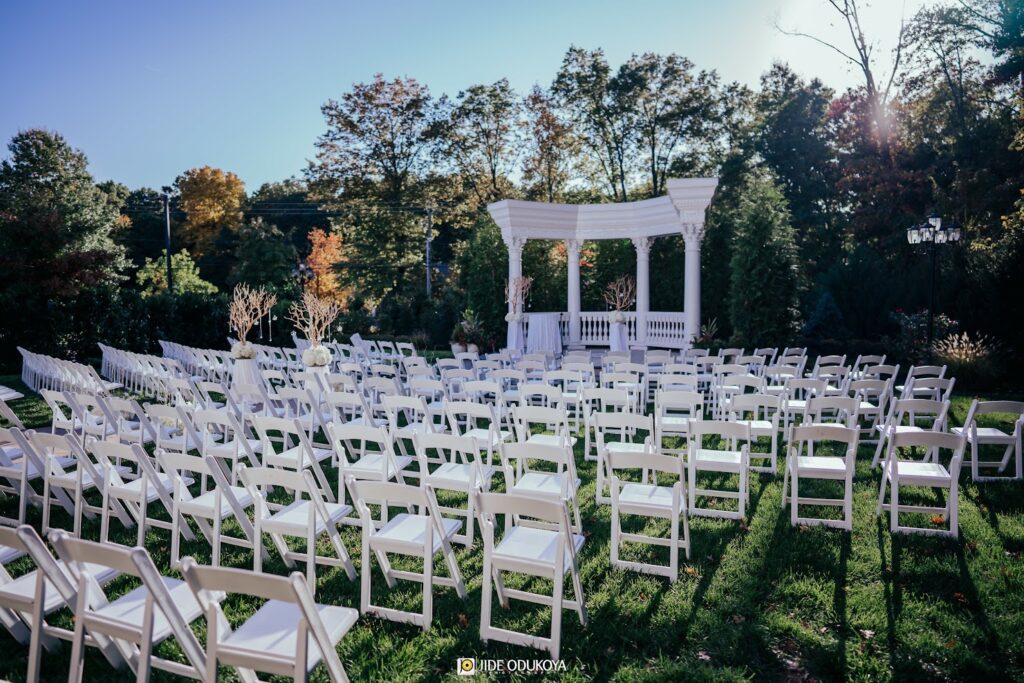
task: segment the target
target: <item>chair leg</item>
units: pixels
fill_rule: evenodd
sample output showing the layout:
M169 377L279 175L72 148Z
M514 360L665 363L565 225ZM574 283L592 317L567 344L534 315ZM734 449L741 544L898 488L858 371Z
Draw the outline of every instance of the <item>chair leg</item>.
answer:
M798 515L799 498L798 491L799 471L795 471L793 475L791 482L792 489L790 509L791 523L792 526L796 526L798 522L799 513Z
M84 668L84 648L85 632L84 621L80 618L75 620L75 624L73 634L71 660L70 659L69 683L82 683ZM84 596L79 598L79 607L84 609Z
M432 599L433 577L433 559L432 548L426 550L424 558L423 602L422 614L423 618L422 630L426 632L430 627L432 619Z
M550 650L552 659L559 659L562 613L563 609L564 573L561 567L555 567L552 607L551 638L551 643Z

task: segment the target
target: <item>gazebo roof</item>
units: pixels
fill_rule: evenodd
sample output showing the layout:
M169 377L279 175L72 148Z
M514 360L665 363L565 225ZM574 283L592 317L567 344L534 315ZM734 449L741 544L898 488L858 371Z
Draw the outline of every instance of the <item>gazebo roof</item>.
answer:
M488 211L501 229L503 238L519 237L529 239L576 240L595 240L661 236L680 233L683 224L704 224L706 209L710 204L718 182L717 177L668 179L666 196L632 202L600 204L565 204L516 200L504 200L488 205Z

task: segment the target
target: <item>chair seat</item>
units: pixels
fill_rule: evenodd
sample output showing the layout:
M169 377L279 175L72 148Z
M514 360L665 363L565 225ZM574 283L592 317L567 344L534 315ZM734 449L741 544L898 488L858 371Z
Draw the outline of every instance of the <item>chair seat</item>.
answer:
M494 447L505 441L511 437L511 432L500 430L492 431L480 428L474 428L466 431L463 436L476 439L481 445Z
M299 445L279 453L265 455L266 461L273 466L282 467L296 470L300 462L305 463L307 459L303 446ZM312 453L317 462L321 462L331 457L334 453L329 449L313 448Z
M628 483L622 486L618 494L619 502L623 504L656 508L671 510L673 502L673 489L670 487L636 483Z
M261 523L266 530L302 537L307 536L310 513L310 506L314 504L308 500L297 500L279 510L268 518L263 519ZM350 505L324 502L331 523L336 523L351 513L353 509ZM316 514L314 534L318 535L326 531L328 521Z
M351 474L359 478L379 478L383 472L385 456L380 453L367 453L355 462L344 465L345 474ZM395 466L399 472L406 470L413 459L411 456L395 456L393 465L388 462L386 479L390 479L396 476Z
M4 565L17 559L25 555L25 552L17 549L5 546L0 546L0 565Z
M562 492L562 484L563 476L553 472L543 472L531 471L523 474L515 483L511 491L529 494L538 494L550 496L560 496ZM581 482L577 477L573 482L572 491L578 490Z
M383 527L371 537L371 543L375 540L381 540L393 545L405 545L422 547L425 540L426 526L431 520L430 516L404 513L395 516ZM462 521L442 518L444 533L443 537L434 530L432 552L436 553L440 550L444 539L450 540L459 530L462 526Z
M62 475L50 476L51 485L66 489L72 489L78 486L77 472L73 471ZM97 482L94 482L91 474L87 471L83 471L82 476L82 489L90 489L96 486ZM122 466L118 466L113 469L122 477L130 472L129 468ZM29 463L29 470L31 474L33 469L31 463Z
M752 436L769 436L776 431L775 426L771 421L765 420L741 420L737 423L749 426Z
M229 665L248 662L252 653L256 653L260 656L279 659L283 664L294 660L296 650L299 624L302 619L300 608L292 603L274 600L269 600L258 609L255 614L222 640L218 647L218 660ZM353 608L317 604L316 609L331 641L336 644L358 620L359 611ZM308 670L312 670L321 660L323 656L316 642L310 637L307 664Z
M676 429L686 430L693 419L694 418L675 415L665 415L657 418L656 425L664 431L666 428L670 431Z
M553 434L533 434L528 437L526 443L554 446L562 446L564 442L563 437ZM576 445L578 439L575 437L569 437L569 445L573 447Z
M690 465L705 470L733 472L738 471L741 464L741 452L737 451L725 451L700 449L690 456Z
M204 449L204 455L211 455L215 457L232 459L238 454L243 454L246 450L239 439L232 439L221 444L209 445ZM260 439L246 439L251 450L255 453L261 452L262 447L262 443Z
M805 410L807 406L807 400L795 400L788 400L785 402L786 408L789 412L801 412Z
M955 434L966 434L968 441L972 441L974 433L976 433L978 442L984 444L1008 444L1013 443L1014 439L1012 435L1006 433L998 428L986 427L978 427L975 431L958 427L954 427L951 431Z
M179 503L179 509L184 514L211 519L216 515L215 506L216 490L212 490L189 500L184 500ZM246 487L229 486L230 491L244 510L254 503L253 497ZM221 520L233 515L233 510L227 498L222 496L219 516Z
M884 425L876 425L876 430L883 433L894 433L898 434L911 433L919 433L925 431L923 428L911 425L900 425L892 427L888 427Z
M605 444L605 450L612 453L640 453L645 452L646 445L642 443L624 442L609 442Z
M145 586L140 586L116 600L93 611L100 616L142 629L143 625L146 599L149 592ZM202 610L190 588L184 581L168 577L160 577L168 591L172 601L180 612L186 623L190 623L202 614ZM161 610L155 609L153 616L153 642L161 642L173 633L170 624Z
M34 603L38 569L21 576L9 583L0 586L0 605L16 609L30 610ZM44 613L49 614L65 605L63 598L48 577L45 581L46 594L44 608ZM104 585L120 574L118 571L101 565L85 564L86 571L95 578L100 585ZM75 583L69 571L63 561L58 560L57 564L68 578L69 582Z
M147 502L151 502L157 499L161 490L164 492L169 493L173 491L173 482L168 474L164 473L158 473L157 481L147 480ZM111 493L120 496L137 498L141 492L142 488L142 476L123 484L111 486ZM185 486L191 486L194 481L192 478L183 476L182 481Z
M474 476L472 465L448 462L443 464L429 474L428 480L432 485L441 487L454 486L460 490L467 490L477 482L473 482ZM480 469L483 483L489 482L495 471L495 467L482 465Z
M831 456L797 456L797 465L799 470L803 473L814 473L812 472L845 474L846 470L846 463L844 458Z
M561 534L557 531L545 529L521 526L514 526L502 539L493 552L492 557L495 561L505 560L518 561L526 561L554 566L557 546L561 541ZM577 534L572 534L574 548L578 553L584 542L584 536ZM564 559L563 572L567 572L571 567L571 559L566 552Z
M923 482L935 481L936 482L947 482L950 478L949 471L940 463L909 461L899 461L898 465L899 475L902 484L912 484L916 481ZM892 470L886 467L886 477L890 476Z

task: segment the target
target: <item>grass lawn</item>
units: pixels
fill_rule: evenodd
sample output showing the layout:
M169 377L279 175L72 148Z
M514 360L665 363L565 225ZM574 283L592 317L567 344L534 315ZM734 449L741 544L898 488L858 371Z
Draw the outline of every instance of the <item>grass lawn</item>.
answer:
M782 475L753 477L747 523L693 519L690 524L693 549L677 583L609 568L610 507L594 505L595 465L583 461L581 438L576 457L583 484L579 499L587 538L580 563L590 623L583 628L572 611L563 612L562 658L567 668L560 680L662 681L703 679L834 680L1008 680L1024 678L1024 562L1024 484L1019 482L971 484L965 471L960 496L960 541L918 536L891 537L886 519L873 515L880 475L869 468L873 445L861 448L854 494L854 529L851 534L820 527L792 528L781 504ZM451 589L434 589L434 622L430 632L370 617L362 618L340 645L341 659L355 681L454 680L457 657L543 659L545 654L528 648L479 641L482 540L473 549L456 551L469 593L464 602ZM317 597L321 602L359 607L359 586L338 569L319 568ZM546 636L551 615L547 609L513 602L509 611L495 604L496 623ZM0 678L23 680L28 652L4 632L0 633ZM388 591L374 566L374 602L404 609L419 610L419 584ZM90 648L85 680L127 680ZM66 681L68 646L44 658L43 678ZM169 533L154 529L146 539L158 567L168 567ZM45 404L28 397L13 407L31 425L46 424ZM255 608L250 600L231 597L226 604L230 620L242 619ZM223 564L250 568L249 552L225 545ZM346 526L343 537L359 568L359 531ZM182 545L201 562L209 562L210 548L203 541ZM957 397L952 414L955 425L963 420L971 398ZM114 524L114 541L133 544L135 534ZM281 575L288 571L276 556L263 569ZM544 581L530 580L510 584L543 591ZM85 524L85 538L98 538L98 521ZM628 550L623 557L653 558L651 551ZM121 578L111 593L126 591L135 584ZM165 643L158 651L167 657L176 652L176 645ZM59 511L53 523L70 527L70 521ZM12 377L0 377L0 384L20 386ZM324 670L317 669L314 679L327 680ZM653 521L647 532L666 526ZM170 678L155 671L155 680Z

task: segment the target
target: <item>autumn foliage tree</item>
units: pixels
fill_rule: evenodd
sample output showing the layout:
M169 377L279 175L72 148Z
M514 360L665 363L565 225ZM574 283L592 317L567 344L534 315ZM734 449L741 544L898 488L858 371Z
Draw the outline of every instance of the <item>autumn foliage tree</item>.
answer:
M347 301L350 291L341 285L336 270L337 264L341 261L343 256L341 235L336 232L328 232L318 228L311 231L308 236L311 246L311 251L305 262L311 275L306 285L306 290L314 293L317 297L330 299L342 304Z
M237 232L243 221L243 204L246 198L244 184L236 174L208 166L187 170L175 181L180 193L180 207L187 214L182 236L192 253L198 258L212 252L225 231Z

